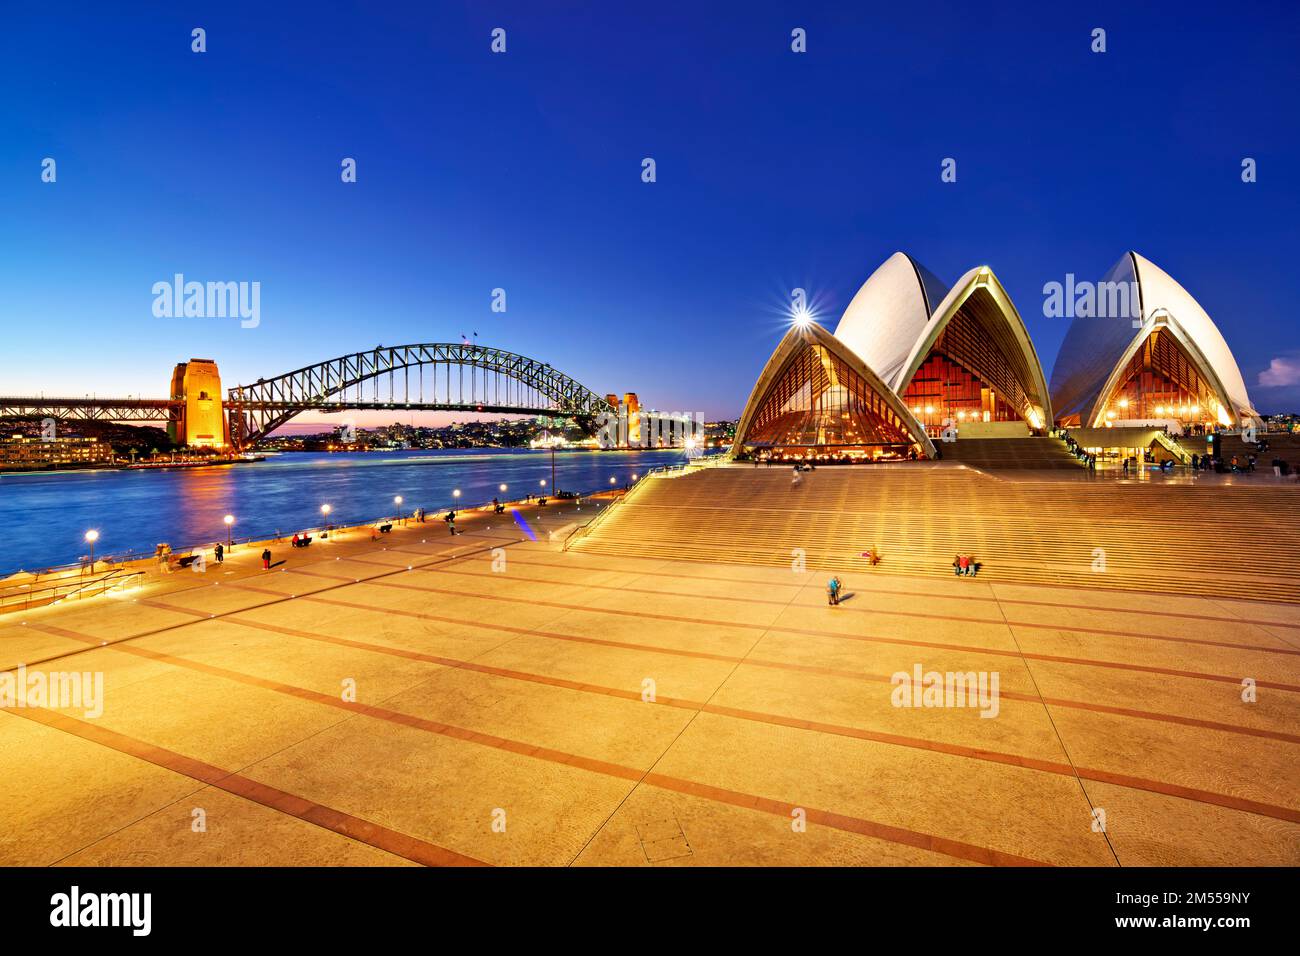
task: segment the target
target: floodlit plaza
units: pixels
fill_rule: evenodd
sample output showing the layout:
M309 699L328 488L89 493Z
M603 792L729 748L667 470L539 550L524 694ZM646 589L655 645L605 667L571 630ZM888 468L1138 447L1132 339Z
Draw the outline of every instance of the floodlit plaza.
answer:
M1300 609L1294 587L1280 578L1275 599L1237 593L1231 552L1218 557L1223 573L1195 585L1197 549L1186 574L1115 540L1130 532L1084 492L1097 486L1038 472L995 477L956 463L816 469L794 490L786 470L731 463L644 479L628 494L543 509L465 512L454 538L439 521L409 522L380 537L354 528L300 550L273 543L275 567L262 570L258 546L242 547L200 573L148 574L135 589L0 617L0 666L52 673L102 672L101 714L87 717L88 700L6 708L1 717L0 861L7 865L402 865L687 866L710 865L1294 865L1300 861ZM1295 534L1300 490L1262 480L1251 487L1107 483L1109 498L1165 502L1166 527L1183 541L1215 511ZM1017 529L1002 512L1009 488L1030 496L1048 489L1063 502L1059 519L1077 540L1043 537L1017 558L1001 549ZM978 576L958 578L939 560L961 538L984 559ZM969 491L956 524L929 505L957 477ZM1093 571L1093 543L1113 548L1107 572ZM913 533L912 563L884 527ZM827 605L827 574L843 580L839 606ZM700 513L725 497L729 518ZM671 509L680 527L655 537Z

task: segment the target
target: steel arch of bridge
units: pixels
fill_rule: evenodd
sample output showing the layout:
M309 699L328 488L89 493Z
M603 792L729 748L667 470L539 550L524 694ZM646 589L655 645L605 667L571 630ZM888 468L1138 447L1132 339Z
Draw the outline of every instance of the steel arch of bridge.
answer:
M301 412L314 409L326 411L380 409L445 410L532 414L576 418L595 416L612 409L603 397L545 363L511 352L473 344L425 343L376 348L334 358L268 379L229 388L226 404L230 418L232 440L241 447L253 444ZM381 395L381 380L387 378L387 397ZM432 369L432 381L425 382L425 369Z

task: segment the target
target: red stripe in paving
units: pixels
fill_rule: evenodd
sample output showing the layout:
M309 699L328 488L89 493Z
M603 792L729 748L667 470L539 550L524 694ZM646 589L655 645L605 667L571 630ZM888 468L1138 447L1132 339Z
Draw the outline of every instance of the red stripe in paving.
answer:
M337 697L152 650L126 645L114 645L114 650L224 678L385 721L508 752L683 793L789 817L794 806L762 797L659 774L647 774L637 769L462 728L371 705L346 702ZM807 807L807 819L832 828L925 849L955 858L992 865L1042 866L1046 863L934 835ZM66 636L77 637L76 632L56 628ZM96 640L82 634L81 640ZM288 800L302 799L285 794Z
M42 707L8 709L16 715L149 763L384 851L427 866L487 866L484 862L301 797L241 775L102 727Z
M889 683L891 676L835 668L672 648L663 646L610 640L537 629L466 620L428 613L389 608L377 608L372 605L320 597L311 595L306 600L372 613L401 616L560 641L593 645L628 651L656 653L682 657L824 675L850 679ZM1105 713L1274 739L1291 743L1300 743L1300 736L1266 729L1217 722L1171 714L1152 712L1057 698L1043 698L1033 695L1001 690L1000 695L1008 699L1035 702Z
M819 666L683 650L658 646L605 640L533 629L475 622L424 613L392 609L380 609L373 606L304 594L301 598L374 613L385 613L572 642L585 643L625 650L658 653L860 680L889 683L890 676ZM1212 721L1196 718L1059 698L1052 698L1002 691L1000 696L1010 699L1092 711L1277 740L1289 743L1300 743L1300 736L1262 728ZM225 582L225 586L254 591L286 600L291 599L288 595L240 582ZM257 605L217 615L218 619L243 623L225 615L260 609L267 605ZM283 628L285 633L295 633L324 640L329 638ZM154 601L151 605L168 610L185 610ZM157 632L147 632L118 640L129 640ZM212 617L201 612L187 611L198 617ZM55 655L51 660L67 655ZM460 666L450 662L448 666Z
M347 703L336 697L151 650L127 646L116 646L117 650L257 686L350 711L358 711L384 719L481 743L491 740L494 747L506 741L512 745L499 748L541 757L544 749L514 742L368 705ZM701 705L687 701L675 701L676 706L691 707L733 717L743 714L749 719L926 750L1072 776L1068 765L1009 754L927 740L728 708ZM1300 811L1289 808L1159 781L1085 768L1074 768L1080 777L1111 783L1300 823ZM95 639L62 628L43 628L76 639L91 641ZM584 761L587 770L597 762L572 755L562 755L560 762ZM606 690L597 685L577 684L572 689L600 693ZM619 768L618 777L637 772L631 768ZM502 677L518 674L503 669ZM435 661L439 663L455 661L445 658ZM360 642L347 642L355 647ZM558 750L546 754L562 754Z
M932 591L877 587L872 587L869 593L983 603L1007 604L1075 610L1079 605L1059 602L964 594L937 594ZM742 584L800 588L807 585L803 583L779 582L749 578L701 574L691 571L675 572L659 570L627 570L626 573L652 577L668 577ZM1235 624L1242 623L1265 627L1300 629L1300 623L1225 616L1208 615L1162 609L1161 614L1165 617ZM1225 600L1221 597L1193 595L1175 595L1153 592L1103 588L1084 589L1077 586L1049 585L1032 582L1009 585L1005 582L995 582L992 587L1007 586L1060 590L1098 590L1108 593L1146 595L1157 594L1165 598L1171 597L1210 602ZM577 567L583 570L611 570L606 563L589 566L576 564L577 555L570 555L576 562L565 564L512 558L512 562L556 569ZM1099 607L1094 609L1111 613L1136 613L1132 608ZM1231 599L1249 603L1267 604L1288 602L1268 602L1253 598L1244 597ZM664 563L661 559L644 559L658 568ZM910 575L890 575L906 579Z
M1037 660L1135 671L1227 683L1241 684L1241 677L1125 663L948 643L852 634L818 629L706 619L543 600L538 598L514 598L497 594L470 592L375 579L358 582L383 587L505 603L550 607L558 609L662 621L775 633L795 634L880 644L956 651L966 653L980 653L1017 659ZM1300 693L1300 686L1272 681L1256 680L1256 686Z
M1012 620L1003 618L969 617L877 608L857 608L841 604L841 613L869 614L873 617L899 617L913 619L1006 626L1053 631L1207 646L1300 656L1300 649L1236 643L1197 638L1177 637L1140 632ZM547 585L553 587L574 587L698 600L727 602L742 605L758 604L789 607L790 600L737 597L701 593L685 594L619 585L607 585L595 583L561 583L542 578L531 578L511 573L509 581ZM447 567L427 570L437 573L482 578L482 573L473 571L457 571ZM391 570L406 570L375 562L351 559L366 564L387 567ZM511 561L516 564L525 562Z

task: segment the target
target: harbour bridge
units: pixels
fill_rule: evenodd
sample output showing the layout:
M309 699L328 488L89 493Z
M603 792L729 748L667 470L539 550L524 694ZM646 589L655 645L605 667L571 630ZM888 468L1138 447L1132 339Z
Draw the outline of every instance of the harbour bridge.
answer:
M338 357L227 390L223 408L229 417L231 442L238 448L248 448L303 411L385 410L456 411L533 415L588 421L614 408L607 400L547 363L500 349L465 343L425 343L375 348ZM128 422L173 422L183 413L186 399L0 397L0 415Z

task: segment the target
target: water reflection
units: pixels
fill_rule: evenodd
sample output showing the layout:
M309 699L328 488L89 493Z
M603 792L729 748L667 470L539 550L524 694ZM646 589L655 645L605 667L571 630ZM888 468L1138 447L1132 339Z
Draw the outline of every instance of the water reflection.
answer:
M0 476L0 574L72 562L86 552L83 536L88 527L101 530L96 554L117 556L150 554L158 542L168 541L175 550L225 540L224 514L235 515L235 539L286 535L321 523L320 505L330 503L334 523L357 523L396 513L395 496L403 497L402 509L443 510L453 502L452 489L461 489L460 507L551 490L551 454L540 450L472 450L337 454L285 454L259 463L187 470L91 472ZM566 451L555 454L556 482L562 489L588 491L623 484L652 466L683 461L681 451Z

